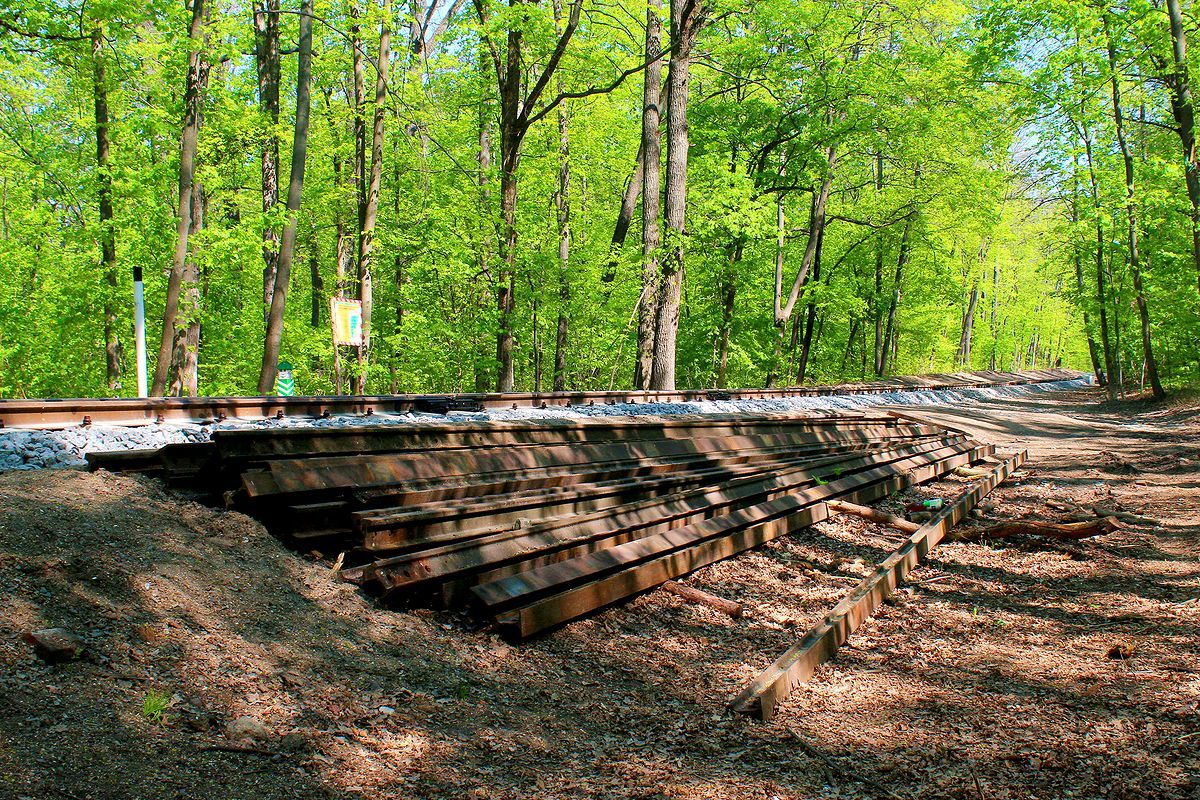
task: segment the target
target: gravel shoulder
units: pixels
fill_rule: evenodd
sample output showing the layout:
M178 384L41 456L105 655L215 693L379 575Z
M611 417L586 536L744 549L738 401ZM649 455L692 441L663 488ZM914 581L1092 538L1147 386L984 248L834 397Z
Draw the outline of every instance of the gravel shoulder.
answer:
M898 540L892 531L844 517L696 572L687 583L745 604L749 615L737 621L659 590L524 644L508 643L474 620L430 609L383 609L335 577L327 560L290 552L248 517L182 501L148 479L65 470L0 473L0 798L646 798L1146 798L1200 798L1200 429L1195 404L1107 406L1093 389L914 410L1008 449L1027 448L1032 458L1022 477L993 493L986 517L1064 520L1092 506L1121 513L1127 527L1094 541L943 544L896 597L766 725L728 715L723 708L745 681L797 639ZM89 651L81 660L46 666L21 637L26 631L61 626L85 638ZM919 490L919 496L956 496L965 482L950 478ZM169 704L161 718L144 712L151 694Z
M128 425L106 424L48 429L0 428L0 471L46 469L85 468L87 453L158 448L168 444L209 441L214 431L235 429L332 428L361 426L443 424L449 422L502 421L610 416L633 416L708 413L745 413L855 410L870 406L920 406L1038 395L1089 384L1090 376L1070 380L974 389L917 391L796 397L755 400L703 401L683 403L646 403L538 408L491 409L480 413L453 412L449 415L415 413L332 416L328 418L286 417L281 419L235 420L207 424L179 423Z

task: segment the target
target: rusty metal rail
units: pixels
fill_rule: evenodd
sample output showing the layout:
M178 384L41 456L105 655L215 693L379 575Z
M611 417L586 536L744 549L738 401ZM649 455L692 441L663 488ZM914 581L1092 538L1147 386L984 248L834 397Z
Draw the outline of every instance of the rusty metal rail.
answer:
M1075 371L1057 369L1008 373L989 371L900 377L870 382L833 385L761 389L561 392L551 393L480 393L433 395L406 394L367 396L248 397L61 399L0 399L0 428L45 428L106 423L128 425L174 422L212 422L230 419L309 418L349 415L403 414L423 410L442 411L453 408L508 409L656 403L679 403L709 400L745 400L975 388L1040 383L1073 379L1083 374Z
M870 502L993 455L994 448L956 430L873 411L650 416L605 416L496 422L480 419L358 426L254 427L214 431L211 441L90 459L92 467L158 474L167 482L255 516L284 541L304 550L337 554L342 576L385 600L468 607L519 637L534 635L825 519L834 501ZM752 702L767 713L806 668L787 662ZM853 627L827 620L831 634L821 633L819 652L830 652ZM945 531L927 528L911 549L919 555ZM852 617L877 599L874 583L849 613ZM895 573L898 580L912 560L902 552ZM957 505L938 520L951 525L960 512ZM1056 372L1022 379L1062 379Z
M944 537L951 527L965 517L977 503L1024 463L1027 454L1023 451L1003 460L952 504L916 531L899 547L888 556L794 646L790 648L750 683L730 705L732 711L756 715L765 722L771 719L778 704L799 684L809 679L820 664L830 659L855 630L870 616L907 576Z

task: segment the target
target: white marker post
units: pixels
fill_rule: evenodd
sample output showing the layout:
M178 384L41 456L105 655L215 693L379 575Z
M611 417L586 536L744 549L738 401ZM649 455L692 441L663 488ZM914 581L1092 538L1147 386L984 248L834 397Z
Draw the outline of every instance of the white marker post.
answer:
M135 332L135 343L136 367L139 397L148 397L147 374L147 361L145 335L145 323L144 290L142 270L140 266L134 266Z

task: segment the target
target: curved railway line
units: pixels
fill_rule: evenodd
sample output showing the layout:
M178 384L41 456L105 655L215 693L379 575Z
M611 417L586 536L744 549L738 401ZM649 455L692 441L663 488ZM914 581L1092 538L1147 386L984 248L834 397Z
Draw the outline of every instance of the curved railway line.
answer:
M230 420L258 420L272 418L318 418L336 416L484 410L659 403L682 403L712 400L757 400L785 398L983 388L1062 381L1080 377L1082 373L1073 370L1054 369L1011 373L987 371L900 377L864 383L760 389L705 389L666 391L607 391L526 393L403 394L362 396L242 397L55 399L0 399L0 428L50 428L97 424L135 425L171 422L209 423Z

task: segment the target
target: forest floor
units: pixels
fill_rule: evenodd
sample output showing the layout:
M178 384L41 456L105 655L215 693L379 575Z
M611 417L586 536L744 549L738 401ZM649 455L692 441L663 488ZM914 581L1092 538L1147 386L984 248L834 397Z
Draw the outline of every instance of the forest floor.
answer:
M736 621L658 590L524 644L513 644L464 617L431 610L386 610L335 577L328 563L289 552L251 518L179 500L149 478L65 471L6 473L0 482L0 798L270 800L288 798L820 798L1200 798L1200 423L1196 403L1106 405L1091 390L918 411L1008 449L1028 448L1030 464L989 498L985 518L1069 519L1069 509L1096 506L1123 514L1124 529L1084 542L947 543L936 549L895 600L857 632L847 648L788 699L770 725L727 714L724 706L749 678L795 641L897 541L895 533L843 516L695 573L687 583L745 604L749 614ZM48 667L20 637L28 630L58 626L74 631L89 644L85 658ZM949 478L914 493L953 497L964 484ZM161 719L144 709L151 692L171 700ZM254 745L237 744L226 731L233 722L256 737Z

